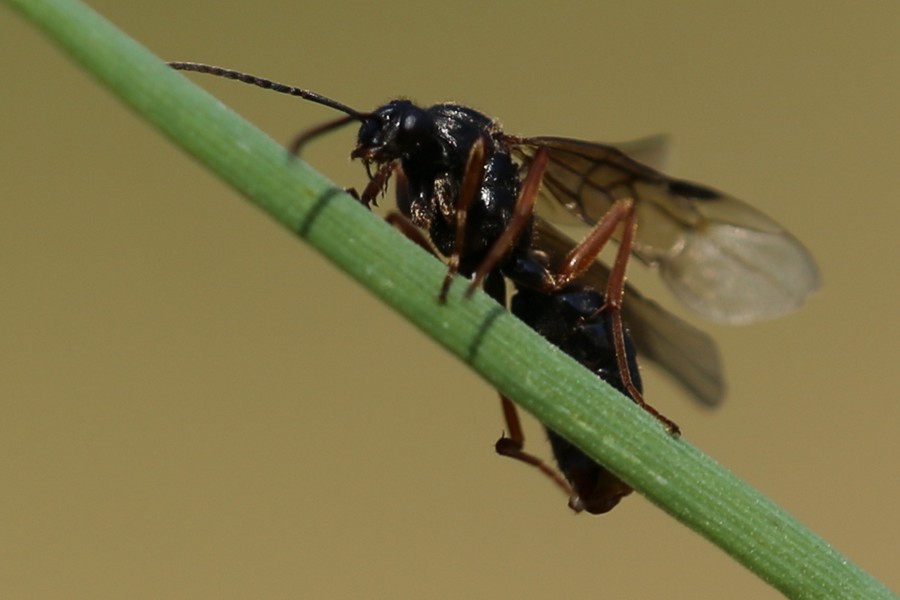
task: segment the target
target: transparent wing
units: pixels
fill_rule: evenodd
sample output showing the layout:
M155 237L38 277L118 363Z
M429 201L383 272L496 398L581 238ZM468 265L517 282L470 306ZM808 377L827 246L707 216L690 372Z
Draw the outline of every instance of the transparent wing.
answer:
M642 262L658 268L662 278L685 305L712 320L735 324L777 317L797 309L809 294L821 286L818 269L813 259L799 241L768 217L743 202L707 187L671 178L636 160L617 147L563 138L542 137L538 138L509 138L515 156L527 164L539 147L547 148L549 160L540 194L540 214L555 222L593 225L599 221L615 201L627 198L634 200L638 226L633 252ZM639 144L633 152L650 152Z
M717 347L714 341L706 334L663 309L659 305L643 296L630 285L626 285L625 300L622 310L622 317L637 347L640 357L654 362L670 375L695 398L705 405L712 406L719 404L725 393L724 377ZM537 244L550 258L552 263L559 262L576 243L544 220L537 218L536 225ZM609 273L608 268L600 262L595 262L580 280L597 289L604 290Z
M658 134L621 143L612 144L612 146L626 155L633 160L658 171L665 171L668 165L671 152L671 138L665 134Z

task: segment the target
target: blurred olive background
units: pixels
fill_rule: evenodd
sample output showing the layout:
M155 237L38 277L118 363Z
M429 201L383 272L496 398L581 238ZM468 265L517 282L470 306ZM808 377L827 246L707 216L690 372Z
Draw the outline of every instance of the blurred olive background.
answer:
M0 235L0 514L0 593L7 598L723 598L776 598L780 595L715 548L636 495L605 517L572 516L560 492L534 472L492 453L503 424L493 390L138 120L8 10L0 21L2 164ZM94 7L164 58L210 62L301 85L366 110L400 94L426 103L456 99L498 117L509 132L617 141L665 131L676 140L672 173L726 189L776 218L805 242L819 260L826 286L800 313L743 329L702 325L721 343L731 390L722 408L705 412L647 366L647 398L681 425L687 438L756 486L889 586L899 587L898 374L898 222L900 218L900 6L895 2L718 2L517 3L215 2L192 0L131 3L96 1ZM280 141L335 115L326 109L240 84L195 75L197 81ZM342 185L362 187L365 171L347 160L354 133L349 129L314 144L305 158ZM668 307L678 308L656 281L635 269L633 278ZM530 447L549 452L539 426L531 424Z

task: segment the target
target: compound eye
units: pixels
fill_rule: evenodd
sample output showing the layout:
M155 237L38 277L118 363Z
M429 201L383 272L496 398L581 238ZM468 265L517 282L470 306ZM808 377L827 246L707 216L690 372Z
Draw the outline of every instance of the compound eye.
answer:
M374 147L381 145L383 136L383 123L381 119L376 117L372 117L363 122L358 133L358 143L363 146Z

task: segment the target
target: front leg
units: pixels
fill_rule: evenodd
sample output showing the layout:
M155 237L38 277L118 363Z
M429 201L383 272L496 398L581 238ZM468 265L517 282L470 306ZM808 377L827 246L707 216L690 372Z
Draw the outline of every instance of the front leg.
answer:
M358 201L368 208L372 206L378 206L377 201L377 197L384 194L391 177L399 168L399 163L396 161L392 161L383 165L370 177L370 181L364 189L361 195L355 195Z
M455 235L453 248L448 261L448 269L443 282L439 297L441 303L446 302L447 295L454 276L458 273L461 258L465 247L466 229L469 209L482 186L486 159L485 142L483 138L479 138L473 145L469 154L465 171L455 209Z

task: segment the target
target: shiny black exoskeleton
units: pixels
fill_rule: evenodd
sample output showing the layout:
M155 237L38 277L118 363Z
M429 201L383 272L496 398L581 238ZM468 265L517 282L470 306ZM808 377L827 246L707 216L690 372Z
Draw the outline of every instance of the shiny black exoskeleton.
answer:
M459 250L460 258L459 273L470 276L496 241L509 225L520 188L520 169L511 156L505 136L494 121L471 108L447 103L421 108L406 100L394 100L371 113L362 124L352 157L362 159L368 168L389 169L395 164L403 181L398 187L397 209L415 225L427 232L431 242L442 255L449 256L454 252L459 200L472 148L478 139L483 142L485 159L481 182L468 209L464 246ZM513 256L531 246L531 230L528 226L508 255ZM504 260L501 270L518 263ZM506 273L517 278L516 273Z

